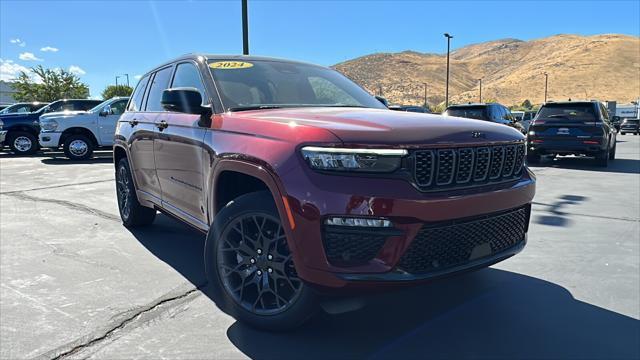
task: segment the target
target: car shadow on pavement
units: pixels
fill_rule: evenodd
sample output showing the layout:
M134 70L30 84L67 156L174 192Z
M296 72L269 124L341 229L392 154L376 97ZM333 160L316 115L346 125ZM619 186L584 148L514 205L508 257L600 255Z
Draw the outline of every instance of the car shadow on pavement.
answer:
M238 349L251 358L264 359L391 358L396 359L439 358L637 358L640 354L640 321L575 299L568 290L550 282L516 273L490 268L467 274L438 280L423 285L365 297L366 306L362 310L336 315L319 314L301 328L287 333L273 333L257 330L236 321L227 331L228 338ZM163 215L158 215L154 226L131 231L141 244L161 260L171 266L201 290L206 283L203 258L205 236Z
M84 160L71 160L64 157L45 158L41 160L42 163L48 165L71 165L76 164L83 165L98 164L113 163L113 156L107 157L94 157L90 159Z
M608 167L600 167L595 164L595 160L589 158L571 157L557 157L554 159L544 159L539 163L529 166L533 169L547 167L580 170L584 170L614 173L623 173L640 174L640 160L632 159L617 159L609 161Z
M587 197L576 195L564 195L554 202L550 204L533 201L533 204L546 207L543 211L547 213L540 215L536 214L534 221L540 224L554 226L567 226L571 223L570 214L564 211L567 206L576 205L588 199ZM538 214L538 211L534 212Z

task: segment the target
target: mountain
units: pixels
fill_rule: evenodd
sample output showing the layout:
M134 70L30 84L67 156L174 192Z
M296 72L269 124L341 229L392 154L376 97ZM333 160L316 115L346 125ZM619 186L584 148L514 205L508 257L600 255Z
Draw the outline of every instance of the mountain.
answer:
M504 39L466 46L452 52L450 58L450 78L449 89L450 103L478 101L479 79L482 78L483 100L493 99L506 105L521 104L526 98L535 104L544 101L544 72L548 74L548 100L587 99L616 100L623 103L638 99L640 95L640 37L610 34L592 36L559 35L528 41L513 39ZM342 62L332 67L354 80L372 93L378 94L381 86L382 93L391 103L404 104L422 104L424 100L424 89L427 82L429 104L436 104L444 101L446 70L446 55L406 51L398 53L377 53Z

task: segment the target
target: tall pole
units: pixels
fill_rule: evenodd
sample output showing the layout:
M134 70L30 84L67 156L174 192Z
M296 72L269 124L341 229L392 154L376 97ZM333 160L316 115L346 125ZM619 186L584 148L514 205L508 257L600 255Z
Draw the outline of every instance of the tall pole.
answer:
M242 20L243 42L243 55L249 55L249 48L248 27L248 11L247 7L248 7L247 0L242 0Z
M130 87L129 78L129 74L124 74L126 77L127 82L127 86Z
M479 81L479 102L482 103L482 78L480 78Z
M547 101L548 82L548 75L545 71L544 75L545 77L545 84L544 99L545 104Z
M121 76L116 76L115 79L115 84L117 88L118 86L118 78Z
M382 86L383 85L379 84L379 96L383 96Z
M454 37L449 34L450 33L445 33L444 35L447 39L447 59L446 80L446 84L445 103L445 107L448 107L449 97L449 82L450 54L450 39Z
M427 98L428 94L428 85L425 81L424 86L424 107L427 108L428 108L428 102Z

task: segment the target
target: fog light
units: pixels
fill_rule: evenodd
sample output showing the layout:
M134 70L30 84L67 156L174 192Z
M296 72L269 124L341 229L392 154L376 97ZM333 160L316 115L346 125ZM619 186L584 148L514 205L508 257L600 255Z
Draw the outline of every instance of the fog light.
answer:
M339 217L330 217L325 220L326 225L340 226L363 227L373 227L377 228L388 227L392 227L392 224L390 220L381 218L361 218Z

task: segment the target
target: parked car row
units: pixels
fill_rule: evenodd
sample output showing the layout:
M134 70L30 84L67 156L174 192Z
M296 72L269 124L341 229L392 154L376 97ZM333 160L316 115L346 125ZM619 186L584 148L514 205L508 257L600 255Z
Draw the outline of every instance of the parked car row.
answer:
M99 135L100 130L107 126L105 121L98 121L94 116L94 125L95 131L88 129L83 125L77 127L73 125L76 119L86 119L85 115L92 114L98 116L101 110L115 100L113 99L107 101L84 99L63 99L48 103L19 103L11 105L0 112L1 127L0 132L0 146L8 146L15 155L29 155L35 153L41 146L57 148L64 145L70 134L84 134L89 140L86 152L75 152L75 154L90 154L90 149L101 146L111 146L99 139L104 139L107 130L103 130L103 137ZM117 117L108 117L106 113L101 115L112 121L110 139L113 138ZM74 156L74 152L68 151L72 148L65 145L65 154L71 158L83 158L84 155ZM42 130L41 123L42 119L48 119L48 128ZM43 130L50 133L47 139L39 136ZM127 98L121 98L121 109L126 105ZM51 139L55 137L58 143ZM104 103L106 106L97 106ZM119 111L116 107L113 111ZM52 127L55 122L56 128Z

